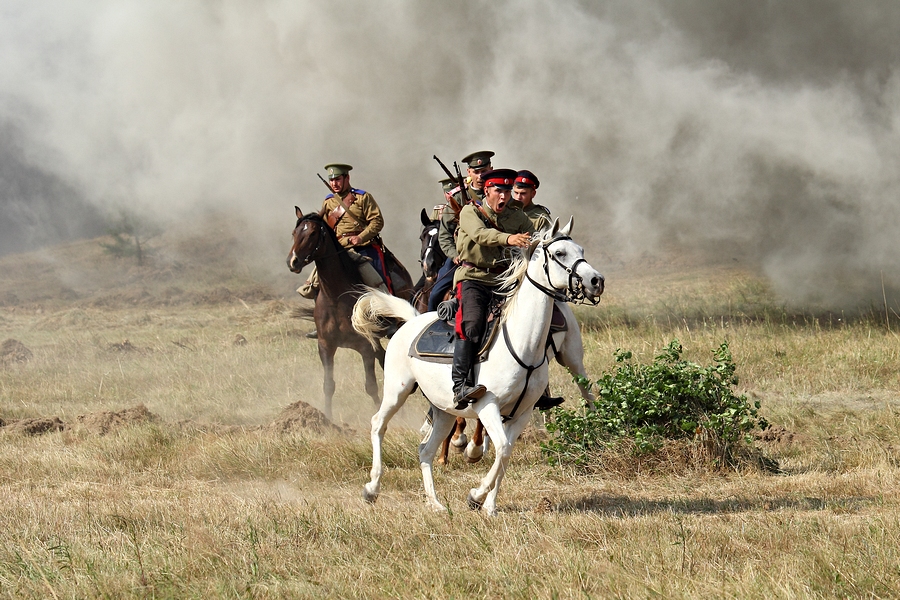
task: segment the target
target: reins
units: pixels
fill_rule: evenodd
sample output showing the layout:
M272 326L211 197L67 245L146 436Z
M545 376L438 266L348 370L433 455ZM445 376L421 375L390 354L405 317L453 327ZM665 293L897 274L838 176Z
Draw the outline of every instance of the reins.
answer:
M564 269L569 275L569 280L565 292L540 284L531 277L526 270L525 275L529 282L545 294L558 301L576 303L591 302L594 306L599 302L599 298L595 301L586 295L582 277L576 273L576 268L582 262L586 262L585 258L578 258L570 268L557 259L548 249L551 244L557 241L572 240L567 236L561 236L541 245L545 255L544 270L547 277L548 284L550 283L549 266L549 260L552 260ZM553 345L554 351L559 353L550 334L544 348L543 358L539 364L532 366L526 365L515 352L509 339L506 320L502 327L503 338L509 352L514 359L526 372L525 384L518 398L509 415L501 415L503 422L507 422L514 417L520 404L526 393L531 375L547 361L547 348Z
M319 239L315 248L306 257L302 262L301 269L307 266L318 258L325 258L329 256L336 256L343 252L347 252L347 249L339 244L335 244L337 248L334 252L318 255L327 235L323 228L326 224L324 221L319 221L314 224L319 230ZM315 219L306 219L307 224ZM300 222L299 219L296 228L299 227Z

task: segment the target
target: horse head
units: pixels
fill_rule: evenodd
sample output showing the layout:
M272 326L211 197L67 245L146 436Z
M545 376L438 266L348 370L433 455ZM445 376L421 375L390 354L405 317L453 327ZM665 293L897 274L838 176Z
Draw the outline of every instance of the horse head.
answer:
M446 260L446 256L440 246L438 236L440 224L440 219L430 219L425 209L422 209L420 216L423 227L420 237L421 244L420 259L424 275L427 280L434 280L437 276L438 271Z
M326 224L319 213L311 213L304 215L300 209L295 206L295 210L297 217L297 222L292 234L293 242L287 261L288 268L294 273L298 273L306 266L312 262L323 253L327 234L325 230Z
M573 226L573 217L565 226L561 227L557 218L550 227L536 235L530 249L531 257L525 276L537 287L558 300L581 303L586 302L597 304L604 290L605 278L585 260L583 248L572 240L570 236Z

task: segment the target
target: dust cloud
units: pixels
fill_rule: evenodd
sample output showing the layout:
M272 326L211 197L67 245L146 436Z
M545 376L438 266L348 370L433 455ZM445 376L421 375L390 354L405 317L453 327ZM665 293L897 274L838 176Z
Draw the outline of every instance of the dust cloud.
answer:
M262 263L281 273L294 206L316 210L326 192L314 174L330 161L353 163L353 185L371 191L387 214L384 238L407 265L415 266L419 210L440 200L435 153L447 162L479 149L495 150L495 166L532 169L543 181L537 199L560 216L575 215L577 236L592 257L623 259L686 250L711 259L734 259L763 271L786 300L838 307L866 304L899 287L897 210L900 102L899 5L890 0L850 4L836 0L782 2L523 0L514 2L470 0L455 3L234 1L73 3L9 0L0 9L0 132L0 203L5 253L66 235L90 234L100 215L125 210L159 222L183 222L213 208L233 215ZM53 230L62 210L70 217L65 231ZM28 222L29 236L15 234Z

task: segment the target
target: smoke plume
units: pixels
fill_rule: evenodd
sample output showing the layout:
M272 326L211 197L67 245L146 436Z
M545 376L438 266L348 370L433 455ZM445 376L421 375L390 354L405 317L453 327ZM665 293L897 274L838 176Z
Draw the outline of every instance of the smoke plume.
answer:
M235 0L180 2L104 1L85 3L9 0L0 11L0 213L5 252L96 231L97 215L125 209L165 223L213 209L228 211L244 231L255 232L260 260L281 270L295 205L316 210L326 192L314 174L330 161L351 163L353 185L371 191L386 212L385 240L408 265L415 265L417 213L441 199L434 153L449 162L477 149L495 150L495 166L533 170L543 182L536 199L561 217L576 217L576 234L591 256L631 257L683 249L713 257L733 256L763 271L785 299L835 307L863 305L900 286L896 254L900 101L899 5L891 0L850 3L832 0L782 2L521 0L441 3L336 1L327 3ZM24 222L30 234L13 237Z

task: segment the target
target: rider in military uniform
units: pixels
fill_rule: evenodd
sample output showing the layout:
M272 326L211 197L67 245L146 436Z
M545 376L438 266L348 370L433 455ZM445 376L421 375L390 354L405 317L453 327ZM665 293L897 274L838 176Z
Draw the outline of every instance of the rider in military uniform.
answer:
M513 201L509 206L518 208L530 218L536 230L540 230L551 225L551 213L546 207L532 202L540 183L538 179L531 171L523 170L517 173L512 192ZM536 403L534 408L544 411L564 403L564 398L551 396L549 386Z
M456 338L452 370L454 399L458 410L464 409L468 404L484 395L486 388L482 385L475 385L472 375L477 352L483 340L489 304L495 288L499 283L498 276L510 265L504 251L507 246L527 247L535 230L531 221L522 211L509 208L512 186L517 173L510 169L498 169L483 174L484 200L481 205L472 203L464 206L460 214L457 243L459 267L454 277L459 308L456 315Z
M428 311L434 311L444 295L453 285L453 275L458 265L456 242L456 232L459 220L459 212L463 207L472 202L480 204L485 194L484 187L483 175L492 169L491 164L492 151L480 151L468 155L461 161L467 165L467 185L465 198L460 191L460 186L456 185L450 190L444 189L448 201L444 208L439 229L439 242L441 247L448 259L439 271L438 276L429 298Z
M551 225L551 212L545 207L535 203L533 201L540 183L537 177L531 171L525 170L517 172L512 192L513 201L511 207L518 208L524 212L532 221L536 230L541 230Z
M328 182L333 192L326 197L321 212L329 225L334 231L341 246L351 249L351 254L356 256L361 277L366 285L391 293L390 280L386 273L384 254L376 240L385 223L379 207L370 193L351 187L349 172L353 167L346 164L333 163L325 166L328 176ZM306 282L297 290L303 297L311 299L315 297L318 290L318 278L315 267Z

